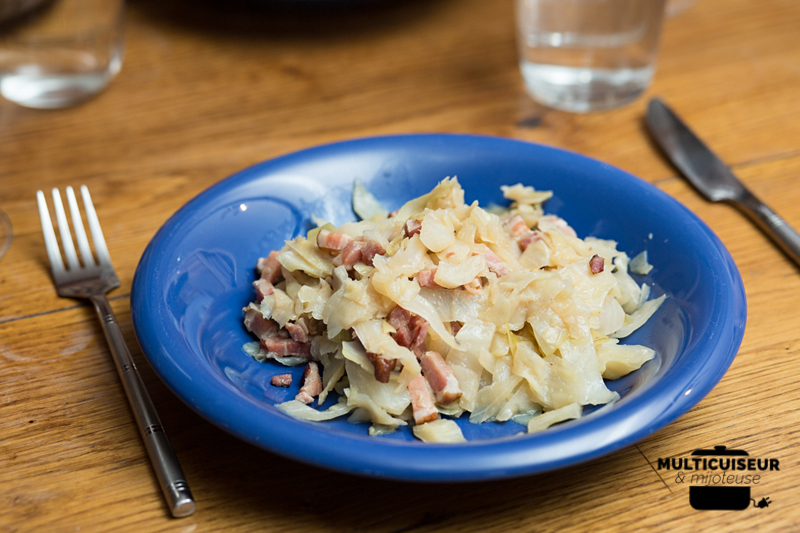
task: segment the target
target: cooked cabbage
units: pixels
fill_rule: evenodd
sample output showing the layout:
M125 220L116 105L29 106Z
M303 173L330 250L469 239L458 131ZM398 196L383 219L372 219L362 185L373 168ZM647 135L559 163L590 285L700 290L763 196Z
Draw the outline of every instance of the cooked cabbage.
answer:
M320 411L309 406L297 400L290 400L290 401L275 405L280 409L291 416L302 420L315 421L317 422L329 420L341 417L351 411L354 408L346 403L348 402L340 401L324 411Z
M630 261L629 267L630 271L636 274L643 275L647 275L651 271L653 267L648 261L647 250L641 252Z
M420 425L415 425L412 429L414 435L424 442L435 443L456 443L467 442L455 421L447 419L439 419Z
M295 399L277 407L299 419L318 421L349 415L348 421L371 423L369 435L382 435L411 424L414 436L426 442L464 442L463 434L452 418L469 412L469 422L514 421L534 433L562 421L580 417L584 406L609 404L619 397L604 382L633 372L655 356L651 348L618 343L650 319L666 296L650 300L650 286L640 284L628 273L645 274L652 268L644 251L630 260L614 241L590 237L580 239L564 219L543 213L542 204L553 194L519 184L501 188L511 206L487 209L464 203L464 192L455 178L444 179L428 194L412 200L390 215L358 181L353 188L353 208L363 220L336 227L323 221L306 236L288 241L278 256L283 278L263 300L247 307L287 330L276 333L288 342L302 324L307 330L310 358L322 364L319 405L333 392L340 394L339 402L322 412ZM254 342L245 350L260 361L270 358L285 364L307 363L309 354L276 357Z
M566 420L579 418L582 413L582 406L576 402L557 409L543 413L530 419L528 423L528 432L531 433L542 431L555 424Z
M369 220L373 218L385 218L389 213L380 203L366 188L357 178L354 182L352 194L352 203L354 212L361 218L365 220Z

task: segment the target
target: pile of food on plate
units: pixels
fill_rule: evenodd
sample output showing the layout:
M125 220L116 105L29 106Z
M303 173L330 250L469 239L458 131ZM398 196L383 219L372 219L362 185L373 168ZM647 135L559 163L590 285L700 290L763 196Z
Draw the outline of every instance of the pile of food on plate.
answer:
M274 360L285 365L306 365L295 399L276 406L302 420L323 421L347 415L350 422L370 422L369 435L381 435L411 424L414 436L426 442L464 442L463 433L454 420L467 411L470 422L513 421L535 433L561 421L580 417L584 406L606 404L618 398L603 382L625 376L655 356L652 348L618 343L648 320L665 298L649 299L649 286L637 283L629 273L645 274L650 270L645 251L632 260L611 241L588 237L581 240L563 218L544 214L541 204L553 195L521 184L501 187L509 207L465 205L464 192L455 178L446 178L429 193L410 201L394 212L387 212L359 182L354 186L353 205L361 220L336 227L323 221L306 235L297 237L258 261L259 279L253 283L257 298L244 309L244 326L260 340L245 345L245 350L259 361ZM278 374L271 379L274 386L292 387L292 374ZM339 400L323 411L311 405L321 406L334 391Z

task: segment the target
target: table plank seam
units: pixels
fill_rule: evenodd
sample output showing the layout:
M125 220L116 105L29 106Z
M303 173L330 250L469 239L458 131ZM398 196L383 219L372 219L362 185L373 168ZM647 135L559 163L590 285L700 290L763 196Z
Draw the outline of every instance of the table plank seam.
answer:
M84 307L91 307L91 304L77 303L74 305L40 312L26 315L7 318L0 318L0 325L8 324L20 321L49 315L72 310ZM130 292L125 294L108 298L109 301L114 301L123 298L130 298Z

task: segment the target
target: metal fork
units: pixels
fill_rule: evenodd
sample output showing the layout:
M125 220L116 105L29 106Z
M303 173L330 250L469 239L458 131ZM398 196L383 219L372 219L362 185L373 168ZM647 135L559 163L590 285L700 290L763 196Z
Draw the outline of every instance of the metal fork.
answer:
M182 517L191 515L195 509L195 503L184 475L125 342L119 325L105 294L121 284L113 268L99 222L87 187L82 185L81 190L85 211L97 258L95 262L85 231L73 189L67 186L66 193L80 256L80 262L76 253L64 208L58 188L52 191L55 214L67 263L66 269L63 262L43 191L37 191L37 199L46 248L54 281L59 295L63 297L91 299L97 312L118 371L150 459L173 516Z

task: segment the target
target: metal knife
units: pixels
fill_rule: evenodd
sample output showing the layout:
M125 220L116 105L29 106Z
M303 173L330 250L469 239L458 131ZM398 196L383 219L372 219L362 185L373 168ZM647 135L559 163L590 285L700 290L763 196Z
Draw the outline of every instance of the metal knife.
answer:
M646 123L652 136L669 159L694 186L703 195L711 202L724 202L732 204L740 209L800 267L800 234L787 224L783 219L748 190L731 171L688 127L667 105L658 98L653 98L648 105Z

